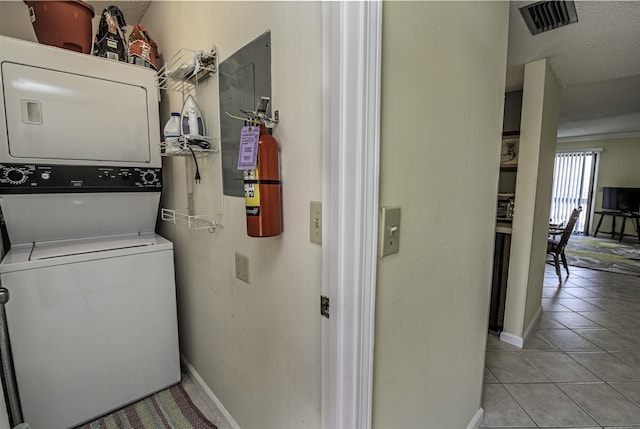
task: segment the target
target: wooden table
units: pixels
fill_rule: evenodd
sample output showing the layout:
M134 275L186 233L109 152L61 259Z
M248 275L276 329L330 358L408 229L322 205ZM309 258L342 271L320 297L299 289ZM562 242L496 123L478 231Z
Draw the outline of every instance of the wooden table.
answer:
M593 237L597 236L603 220L605 216L612 216L612 226L611 231L607 232L603 231L604 234L610 234L613 240L618 234L620 243L625 236L637 236L640 243L640 213L614 211L604 210L602 211L596 211L593 213L601 215ZM636 234L625 234L625 225L628 218L635 222L635 226ZM616 232L616 219L620 216L622 219L621 232Z

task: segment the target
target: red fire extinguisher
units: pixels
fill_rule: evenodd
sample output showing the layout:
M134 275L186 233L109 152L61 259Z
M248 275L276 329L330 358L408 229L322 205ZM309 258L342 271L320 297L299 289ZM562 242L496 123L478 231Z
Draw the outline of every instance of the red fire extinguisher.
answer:
M264 124L259 124L260 129L256 170L244 170L244 185L246 212L247 234L252 237L270 237L280 235L282 230L281 188L278 144L275 138L268 134Z

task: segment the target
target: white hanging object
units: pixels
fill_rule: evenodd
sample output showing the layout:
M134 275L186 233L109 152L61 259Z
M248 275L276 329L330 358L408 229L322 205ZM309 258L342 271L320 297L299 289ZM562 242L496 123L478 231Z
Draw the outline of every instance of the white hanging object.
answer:
M191 137L201 137L206 135L205 131L204 122L200 110L193 97L190 94L185 101L182 111L181 116L182 134Z

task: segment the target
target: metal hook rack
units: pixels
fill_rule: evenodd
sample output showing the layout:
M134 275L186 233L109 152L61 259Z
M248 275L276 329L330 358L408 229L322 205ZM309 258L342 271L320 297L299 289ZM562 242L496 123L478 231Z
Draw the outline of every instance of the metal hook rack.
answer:
M275 124L279 123L279 111L275 110L273 117L266 116L266 112L271 99L268 97L262 97L259 105L257 111L247 111L240 109L240 110L246 117L241 117L225 112L226 115L234 119L240 120L253 126L264 124L268 128L272 128Z

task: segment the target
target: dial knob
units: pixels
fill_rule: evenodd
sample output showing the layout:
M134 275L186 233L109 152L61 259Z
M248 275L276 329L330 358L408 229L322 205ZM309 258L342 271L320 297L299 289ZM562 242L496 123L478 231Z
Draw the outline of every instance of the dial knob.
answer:
M154 184L158 179L155 171L151 170L147 170L147 171L143 173L142 178L143 183L146 185L150 184Z
M27 174L22 170L18 168L10 168L5 171L5 176L8 182L15 185L18 185L26 182L27 178Z
M9 290L3 287L0 287L0 304L4 305L5 304L8 302L9 298Z

